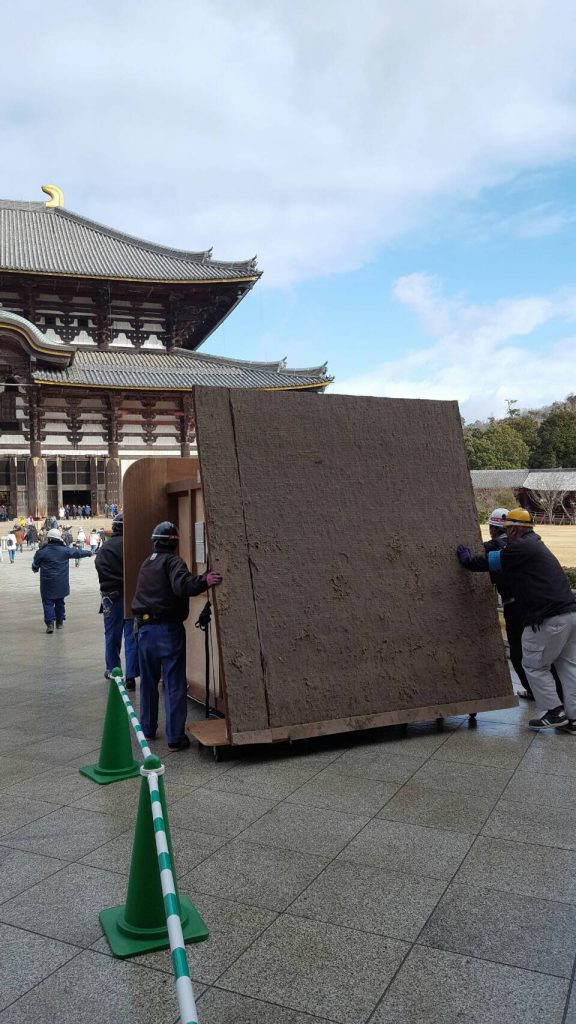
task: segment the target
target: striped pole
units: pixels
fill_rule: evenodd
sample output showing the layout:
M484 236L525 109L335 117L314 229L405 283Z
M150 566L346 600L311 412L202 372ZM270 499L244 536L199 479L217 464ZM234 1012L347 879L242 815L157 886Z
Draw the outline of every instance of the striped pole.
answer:
M175 885L162 808L159 786L159 776L164 774L165 770L164 764L157 768L157 759L151 752L134 709L124 685L121 670L117 669L112 673L127 711L131 723L143 753L145 760L140 772L147 780L150 795L156 847L166 918L181 1024L198 1024L198 1019L192 984L189 971ZM147 767L146 763L150 757L153 767Z
M152 753L142 729L139 721L127 692L124 686L124 679L120 667L112 670L111 677L115 682L127 711L130 723L135 733L142 751L144 758L150 757Z
M187 959L170 856L167 839L159 789L158 776L164 773L165 769L163 765L158 769L148 769L145 762L141 769L141 774L147 778L150 794L161 885L164 902L173 969L176 981L176 988L181 1024L199 1024Z

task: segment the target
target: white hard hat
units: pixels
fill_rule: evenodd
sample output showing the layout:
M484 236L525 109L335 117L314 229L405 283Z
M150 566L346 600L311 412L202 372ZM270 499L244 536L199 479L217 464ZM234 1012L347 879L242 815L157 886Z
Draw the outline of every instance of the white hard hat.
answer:
M62 537L60 531L56 528L52 528L48 530L46 535L47 539L56 540L62 541Z
M504 528L506 516L508 515L508 509L503 507L498 507L492 511L488 519L488 524L497 527Z

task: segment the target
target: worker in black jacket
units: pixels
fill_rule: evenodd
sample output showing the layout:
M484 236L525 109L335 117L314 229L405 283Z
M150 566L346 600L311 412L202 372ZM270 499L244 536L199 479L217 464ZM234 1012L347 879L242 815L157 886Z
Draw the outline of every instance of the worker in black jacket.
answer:
M501 598L511 663L523 687L518 695L529 700L535 699L522 664L522 634L524 626L518 604L513 596L509 581L500 573L491 572L490 577ZM484 542L485 556L471 557L465 566L470 572L485 572L486 556L490 551L498 551L507 546L508 540L504 522L508 509L500 507L493 510L488 519L490 540ZM552 670L560 699L562 699L560 682L553 665Z
M156 525L152 535L154 551L141 565L132 604L132 611L137 622L141 679L140 694L140 709L141 723L145 736L149 739L155 738L158 721L158 685L162 674L165 704L167 741L171 751L184 749L190 745L185 732L187 708L186 653L186 636L183 624L189 613L189 599L220 583L222 578L218 572L209 572L199 576L192 575L183 559L175 553L179 539L177 527L173 523L166 521Z
M469 548L461 544L457 550L458 559L464 567L501 574L517 604L524 628L522 635L523 666L536 700L539 716L529 722L531 728L561 727L576 735L576 604L567 577L558 561L534 531L532 517L525 509L515 508L502 519L509 539L506 547L475 559ZM564 695L564 706L559 703L551 667L554 662L561 681Z
M519 695L530 700L535 699L522 664L522 634L524 626L518 607L511 590L510 585L502 573L491 573L490 577L492 582L496 587L501 598L511 663L523 687ZM486 555L491 551L498 551L507 546L507 532L503 525L504 519L508 513L508 509L499 507L490 514L488 521L490 540L484 542L484 548ZM467 567L476 572L473 559Z
M139 675L138 645L134 632L132 619L125 619L124 614L123 541L123 514L119 513L112 521L112 536L100 548L95 557L95 565L99 579L101 599L100 611L103 615L105 642L105 678L111 678L111 673L114 668L121 667L121 644L124 636L125 674L125 685L127 690L135 690L136 685L135 680Z

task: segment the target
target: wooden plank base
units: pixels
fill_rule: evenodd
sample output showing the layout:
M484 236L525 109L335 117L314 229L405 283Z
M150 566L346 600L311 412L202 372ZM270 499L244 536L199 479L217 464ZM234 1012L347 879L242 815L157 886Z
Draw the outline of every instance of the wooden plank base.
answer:
M232 734L231 739L227 738L226 723L223 719L194 722L188 725L188 731L202 746L240 746L282 742L372 729L395 725L407 724L458 715L469 715L518 706L518 697L514 694L508 697L468 701L411 709L405 709L350 718L298 724L285 727Z
M203 746L222 747L231 745L227 737L226 724L225 719L210 719L201 721L195 721L187 725L187 732Z

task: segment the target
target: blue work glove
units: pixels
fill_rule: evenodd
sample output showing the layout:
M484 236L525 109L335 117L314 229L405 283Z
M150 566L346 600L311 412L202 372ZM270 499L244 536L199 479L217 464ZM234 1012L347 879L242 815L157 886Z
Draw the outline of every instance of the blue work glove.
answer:
M459 561L462 566L467 566L473 557L471 549L466 546L461 544L457 548L456 554Z
M32 570L34 573L38 573L39 571L39 567L32 565Z

